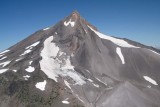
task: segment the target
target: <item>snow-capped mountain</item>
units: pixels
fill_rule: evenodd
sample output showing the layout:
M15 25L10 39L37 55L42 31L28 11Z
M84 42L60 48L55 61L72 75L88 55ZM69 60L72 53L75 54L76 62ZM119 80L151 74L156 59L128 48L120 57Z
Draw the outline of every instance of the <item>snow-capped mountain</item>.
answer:
M90 24L76 12L73 12L72 14L52 27L49 27L38 31L22 41L0 53L0 107L160 107L160 52L154 48L146 46L136 42L127 39L117 38L100 33L94 26Z

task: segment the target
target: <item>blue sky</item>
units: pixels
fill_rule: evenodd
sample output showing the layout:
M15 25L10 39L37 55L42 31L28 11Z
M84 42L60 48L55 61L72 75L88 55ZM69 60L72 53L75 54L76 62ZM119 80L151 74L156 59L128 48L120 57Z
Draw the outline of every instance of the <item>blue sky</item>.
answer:
M156 46L154 45L160 46L160 0L0 0L0 51L5 49L24 39L31 34L38 30L55 24L62 19L70 14L73 10L77 10L81 15L83 17L98 28L100 32L110 35L123 38L127 38L148 45Z

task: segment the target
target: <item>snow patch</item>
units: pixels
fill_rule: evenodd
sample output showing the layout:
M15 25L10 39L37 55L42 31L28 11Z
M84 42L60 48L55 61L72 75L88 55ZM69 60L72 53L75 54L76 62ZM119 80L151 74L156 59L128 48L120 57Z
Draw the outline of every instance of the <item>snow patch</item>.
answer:
M48 27L42 30L47 30L51 28Z
M32 50L29 49L25 51L25 52L20 55L21 56L25 55L31 52Z
M29 46L24 49L31 49L36 46L41 42L39 41L36 42Z
M0 54L3 54L9 52L11 50L7 50L0 52Z
M0 60L6 59L8 57L4 56L6 57L2 57Z
M73 79L76 83L75 84L82 85L86 82L84 81L82 76L81 75L76 73L74 70L74 66L72 66L70 62L70 58L68 55L68 57L63 59L63 64L62 61L57 58L57 57L59 54L59 47L54 44L56 43L52 43L53 37L54 36L51 36L45 40L44 43L44 47L42 51L41 52L42 60L40 61L40 65L41 69L48 77L49 78L50 78L56 81L57 82L58 82L57 79L59 76L65 77L69 77Z
M76 97L83 103L85 102L76 94Z
M28 80L29 77L30 79L30 76L28 75L24 76L22 76L26 79L24 80Z
M14 60L17 62L23 59L24 58L20 58L18 59Z
M15 72L17 72L17 70L12 70Z
M96 78L98 81L106 85L107 87L107 84L99 79L100 78Z
M67 26L70 24L72 28L73 26L74 28L75 22L72 22L71 19L67 22L65 20L64 25Z
M12 61L5 61L7 62L0 63L0 66L3 66L1 68L6 66Z
M89 79L87 79L88 81L93 82L93 80Z
M115 44L122 47L131 48L140 48L133 45L130 44L122 39L115 38L110 36L105 35L97 31L96 31L89 26L88 26L91 30L97 34L100 38L109 40L113 42Z
M31 65L33 61L31 61L30 60L29 65Z
M1 74L7 71L9 69L0 69L0 74Z
M64 82L65 84L70 90L71 88L69 84L65 79Z
M62 101L63 104L69 104L70 102L63 100L65 101Z
M45 79L43 82L39 82L35 85L36 87L37 88L41 90L42 91L46 90L45 89L46 83L47 83Z
M151 78L147 76L143 76L145 80L153 84L154 85L158 85L156 81Z
M150 51L158 55L160 55L160 54L154 51L149 49Z
M116 50L116 52L119 56L122 62L122 64L125 64L125 62L122 52L121 53L121 48L117 47Z
M31 73L32 72L36 69L35 68L31 66L27 66L29 67L25 69L26 71Z
M67 104L71 103L67 101L69 98L66 98L66 99L62 101L62 103Z
M98 86L100 85L96 84L93 83L94 86L98 88L100 87Z

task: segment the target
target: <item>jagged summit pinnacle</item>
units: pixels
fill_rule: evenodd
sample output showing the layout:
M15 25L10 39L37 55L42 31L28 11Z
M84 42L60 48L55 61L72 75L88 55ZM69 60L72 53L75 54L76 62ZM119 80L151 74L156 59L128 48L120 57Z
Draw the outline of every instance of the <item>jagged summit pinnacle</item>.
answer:
M81 16L80 16L79 12L75 10L75 11L72 12L67 18L71 19L73 21L79 20Z
M66 19L70 21L70 20L76 22L74 23L84 24L88 26L88 25L94 29L95 30L97 30L97 28L91 24L84 18L82 17L78 11L74 10L65 20L66 20Z
M78 11L74 10L72 13L72 16L75 16L80 17L80 15Z

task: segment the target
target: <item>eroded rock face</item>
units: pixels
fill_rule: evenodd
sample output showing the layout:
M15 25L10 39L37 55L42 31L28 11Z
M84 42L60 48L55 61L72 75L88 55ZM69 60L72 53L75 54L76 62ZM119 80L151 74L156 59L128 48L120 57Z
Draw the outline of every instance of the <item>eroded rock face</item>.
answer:
M97 31L96 27L91 25L76 12L73 12L72 14L52 27L45 28L35 33L19 43L0 53L0 107L159 107L160 103L160 86L159 88L160 80L160 53L155 49L127 39L117 38L105 35Z

